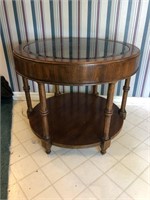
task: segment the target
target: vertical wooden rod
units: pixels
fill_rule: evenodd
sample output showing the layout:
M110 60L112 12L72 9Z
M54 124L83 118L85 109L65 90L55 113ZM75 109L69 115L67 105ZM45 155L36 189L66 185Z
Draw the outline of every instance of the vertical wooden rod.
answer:
M23 88L25 92L25 94L27 105L27 115L29 116L32 111L32 104L30 94L30 88L28 84L28 79L24 77L22 77L23 83Z
M130 85L129 87L130 83L130 79L132 78L129 78L125 80L125 84L123 88L124 92L123 90L123 95L122 100L121 107L119 111L120 114L123 118L124 120L126 117L126 109L125 111L127 99L129 88L130 90Z
M105 112L104 127L103 140L101 144L101 152L102 154L106 153L106 149L110 146L110 141L111 143L109 136L110 125L111 121L111 117L113 113L113 100L115 87L115 83L110 83L108 89L107 95L107 99L106 103Z
M60 85L55 85L55 96L56 96L60 95L59 86Z
M93 88L93 95L99 96L97 95L99 95L98 90L98 85L94 85Z
M113 101L114 93L115 85L114 83L110 83L108 89L107 98L105 112L105 116L104 131L104 138L105 140L109 139L109 133L111 118L113 112L112 109L113 105Z
M46 153L50 153L51 151L51 140L49 131L48 116L48 111L47 107L46 98L45 85L42 83L38 83L39 92L40 104L40 113L42 118L43 132L43 137L45 145L44 145L46 149Z

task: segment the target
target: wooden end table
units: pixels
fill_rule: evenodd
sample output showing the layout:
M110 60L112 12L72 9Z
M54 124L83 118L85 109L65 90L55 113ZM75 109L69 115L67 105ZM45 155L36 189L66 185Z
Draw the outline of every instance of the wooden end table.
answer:
M130 77L138 71L139 49L133 45L116 41L104 40L96 38L56 38L52 39L40 40L20 45L13 52L14 56L16 72L22 76L28 109L27 112L30 124L33 131L43 142L47 153L51 153L51 146L54 145L71 148L83 147L87 147L99 144L101 148L101 153L104 154L110 145L111 141L119 132L123 124L123 121L126 117L126 110L125 110L130 81ZM82 93L79 92L75 93L60 94L59 89L59 85L79 86L84 85L92 85L93 90L92 94ZM123 95L120 109L113 102L115 86L116 82L125 78L125 83L123 89ZM32 80L38 83L40 103L33 108L30 93L30 89L28 84L28 80ZM108 83L107 99L98 96L97 84ZM46 83L55 84L55 94L53 97L46 99L45 85Z

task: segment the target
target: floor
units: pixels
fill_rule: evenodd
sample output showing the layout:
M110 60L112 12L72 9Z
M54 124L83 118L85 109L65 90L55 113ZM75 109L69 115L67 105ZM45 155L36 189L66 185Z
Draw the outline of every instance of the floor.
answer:
M138 98L128 98L127 109L128 114L121 132L112 142L110 147L105 155L101 155L99 151L99 147L88 148L84 149L75 149L73 150L52 146L52 151L50 155L47 155L41 145L40 141L32 132L29 126L26 116L26 105L25 101L15 101L14 105L13 116L12 138L10 152L11 150L9 177L8 200L61 200L59 199L67 200L134 200L150 200L150 99ZM120 98L115 97L115 103L119 105L120 103ZM34 101L34 105L38 102Z

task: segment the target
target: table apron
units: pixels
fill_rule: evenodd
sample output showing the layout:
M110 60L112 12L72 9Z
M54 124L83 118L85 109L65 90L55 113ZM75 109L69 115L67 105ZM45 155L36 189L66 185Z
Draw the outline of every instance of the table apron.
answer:
M138 57L132 58L119 62L115 62L102 64L100 63L92 64L88 64L88 63L83 65L73 64L72 63L67 65L56 63L57 64L36 62L20 58L16 56L14 56L15 64L15 66L17 73L24 77L26 77L31 80L48 83L54 84L67 85L74 85L95 84L113 82L115 82L119 80L125 79L135 74L138 69Z

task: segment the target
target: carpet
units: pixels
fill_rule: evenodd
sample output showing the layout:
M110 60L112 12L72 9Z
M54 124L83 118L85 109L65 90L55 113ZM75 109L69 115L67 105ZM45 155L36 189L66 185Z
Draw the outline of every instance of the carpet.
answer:
M7 199L8 178L9 162L10 150L9 150L11 139L11 132L12 120L12 116L13 100L11 99L2 99L1 104L1 121L0 119L1 125L1 139L0 137L1 143L1 157L0 155L1 163L1 178L0 195L0 199Z

